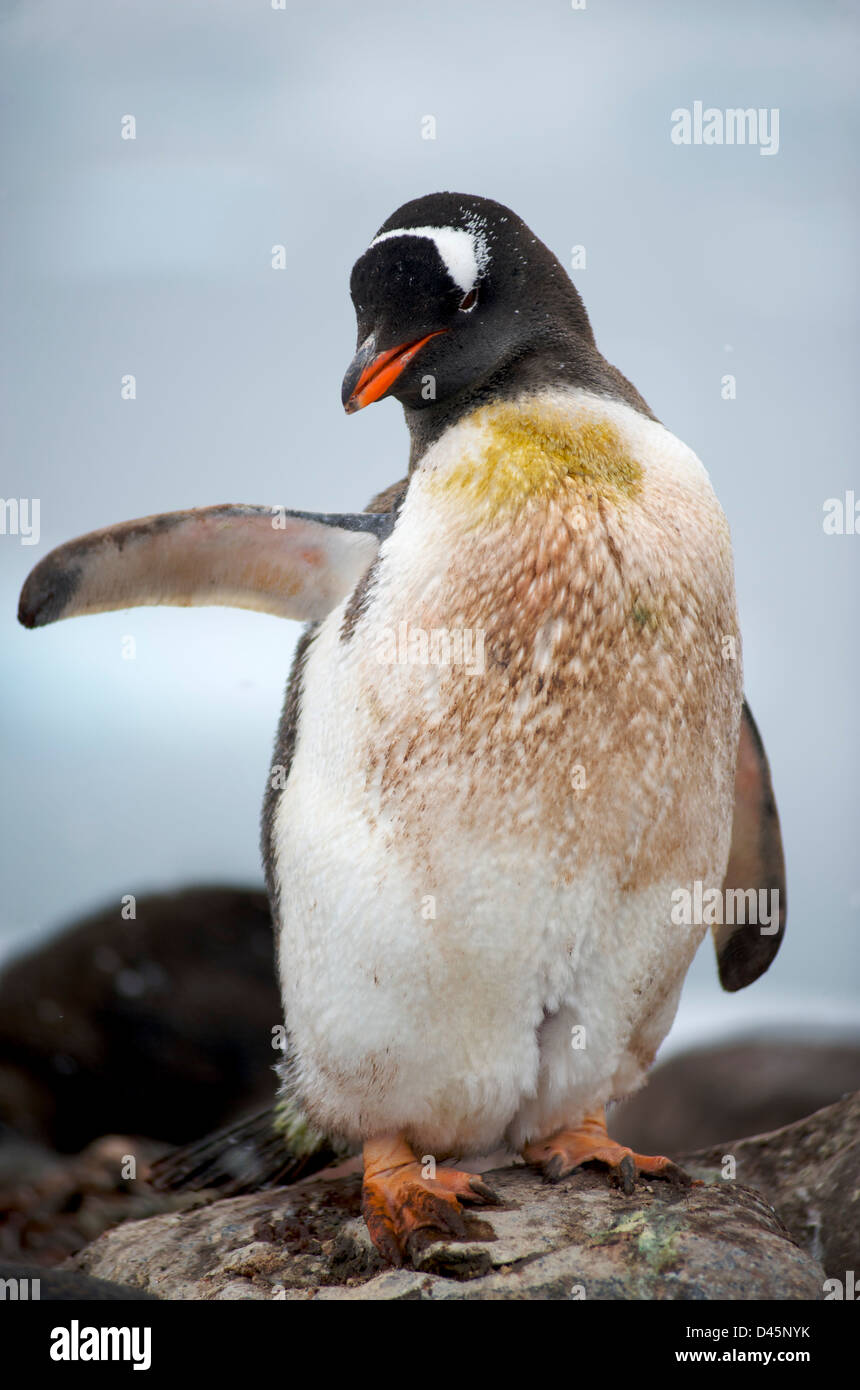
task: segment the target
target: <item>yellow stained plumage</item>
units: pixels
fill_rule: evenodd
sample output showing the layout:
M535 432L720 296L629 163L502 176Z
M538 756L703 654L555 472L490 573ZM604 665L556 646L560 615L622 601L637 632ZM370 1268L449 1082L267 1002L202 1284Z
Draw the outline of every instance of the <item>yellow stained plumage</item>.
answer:
M581 502L608 500L619 506L637 496L641 489L642 467L628 452L618 430L608 420L596 420L583 413L582 420L571 419L570 414L536 402L525 404L502 403L480 407L467 421L476 428L476 442L465 449L460 463L441 471L433 487L462 506L475 507L489 519L538 499L546 499L573 484Z

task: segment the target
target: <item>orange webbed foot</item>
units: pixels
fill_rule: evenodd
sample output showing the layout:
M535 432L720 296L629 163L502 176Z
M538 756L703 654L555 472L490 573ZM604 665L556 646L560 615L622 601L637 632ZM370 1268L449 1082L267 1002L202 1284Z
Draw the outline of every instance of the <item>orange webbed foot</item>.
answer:
M423 1167L407 1144L400 1139L372 1141L364 1146L365 1171L362 1192L362 1210L372 1242L385 1259L399 1267L407 1256L413 1258L428 1240L427 1232L463 1240L469 1238L463 1206L482 1206L498 1204L499 1199L477 1174L439 1167L433 1177L425 1176Z
M627 1196L633 1193L638 1177L654 1178L685 1186L698 1185L683 1169L667 1157L640 1155L608 1137L604 1112L587 1115L576 1128L562 1130L547 1138L529 1143L523 1150L525 1161L540 1168L547 1181L558 1182L583 1164L593 1162L605 1165Z

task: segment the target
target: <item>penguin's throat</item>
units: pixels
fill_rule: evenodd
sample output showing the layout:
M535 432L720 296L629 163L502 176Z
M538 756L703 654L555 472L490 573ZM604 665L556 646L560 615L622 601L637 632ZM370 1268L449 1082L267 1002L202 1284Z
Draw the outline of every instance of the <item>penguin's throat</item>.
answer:
M556 500L565 495L580 504L597 508L604 500L620 506L636 498L642 490L643 467L631 454L619 429L607 417L600 418L584 410L573 410L531 399L524 403L499 403L480 407L462 422L467 427L464 448L456 461L436 471L431 487L461 507L490 520L534 502Z

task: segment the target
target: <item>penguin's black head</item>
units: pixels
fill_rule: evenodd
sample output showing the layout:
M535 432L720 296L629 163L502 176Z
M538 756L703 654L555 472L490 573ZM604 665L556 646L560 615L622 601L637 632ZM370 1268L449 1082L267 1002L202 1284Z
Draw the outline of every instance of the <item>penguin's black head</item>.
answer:
M345 376L341 398L349 414L389 394L401 401L413 426L417 416L452 416L480 397L518 386L538 384L535 376L570 373L575 356L599 356L582 301L559 261L512 211L491 199L441 192L407 203L390 216L354 267L350 286L358 323L358 351Z

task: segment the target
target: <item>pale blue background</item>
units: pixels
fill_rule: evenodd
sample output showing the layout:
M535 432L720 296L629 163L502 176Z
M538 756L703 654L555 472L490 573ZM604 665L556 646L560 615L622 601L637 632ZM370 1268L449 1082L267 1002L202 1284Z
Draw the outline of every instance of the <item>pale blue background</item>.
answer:
M42 498L42 544L0 537L3 704L2 948L19 947L46 929L123 894L207 879L259 881L257 816L296 626L228 610L143 610L23 632L13 615L24 574L49 547L91 528L144 513L232 500L326 510L355 509L404 470L407 436L394 401L347 420L338 386L355 344L348 272L381 221L404 200L444 187L508 202L566 262L573 244L586 244L588 268L576 274L602 349L707 465L733 528L749 696L771 756L790 865L790 931L776 967L753 990L722 997L707 945L690 975L676 1038L743 1021L856 1018L858 972L858 536L824 536L822 502L860 484L857 462L856 218L856 7L846 3L599 3L577 12L562 0L327 3L272 10L268 0L6 0L0 30L4 55L2 495ZM750 148L677 148L669 139L671 110L704 105L780 108L780 151L769 158ZM120 401L120 376L136 373L138 400ZM736 373L737 401L721 400L720 377ZM270 269L272 244L287 245L287 270ZM137 141L119 139L124 114L136 115ZM121 660L122 635L135 635L137 660ZM436 141L419 138L424 115L437 118Z

